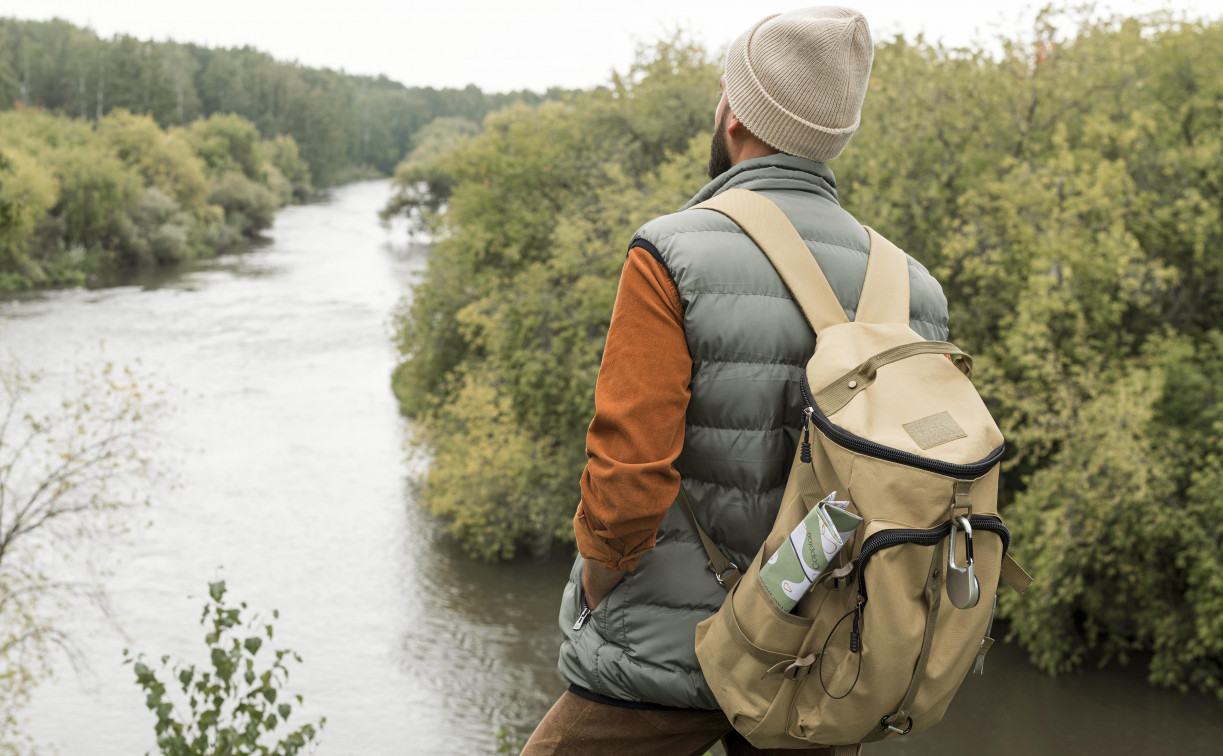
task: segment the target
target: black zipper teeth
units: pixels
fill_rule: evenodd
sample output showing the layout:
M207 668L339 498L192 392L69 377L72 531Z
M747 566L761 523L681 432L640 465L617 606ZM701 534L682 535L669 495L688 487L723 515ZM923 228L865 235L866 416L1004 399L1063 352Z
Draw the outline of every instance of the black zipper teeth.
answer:
M920 456L881 445L862 438L833 424L817 406L804 374L800 379L800 387L804 400L812 411L812 420L823 434L839 445L851 451L958 479L975 479L987 473L1002 457L1005 451L1005 444L1001 445L981 461L967 465L950 463Z
M866 602L865 568L871 556L881 550L889 547L906 543L920 545L935 545L950 534L951 522L946 522L932 529L890 529L875 534L866 539L859 554L859 596L862 603ZM973 515L968 520L974 530L984 530L997 534L1002 542L1004 557L1008 551L1010 538L1009 530L998 517L990 515Z

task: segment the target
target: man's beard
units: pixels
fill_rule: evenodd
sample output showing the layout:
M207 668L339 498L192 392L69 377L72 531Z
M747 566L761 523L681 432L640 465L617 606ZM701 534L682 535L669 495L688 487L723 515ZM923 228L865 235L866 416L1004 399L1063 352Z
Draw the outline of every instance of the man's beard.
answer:
M725 131L727 115L730 109L726 107L718 121L711 141L710 156L707 171L709 179L714 180L732 167L731 159L726 142Z

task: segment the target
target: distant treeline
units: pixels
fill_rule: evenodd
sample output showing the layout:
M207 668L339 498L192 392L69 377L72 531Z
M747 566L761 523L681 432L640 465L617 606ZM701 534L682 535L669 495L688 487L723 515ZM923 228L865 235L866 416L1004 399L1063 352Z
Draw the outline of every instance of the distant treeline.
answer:
M62 20L26 21L0 17L0 110L20 104L95 122L116 108L150 116L161 126L185 125L216 113L235 113L252 122L265 139L286 133L295 139L303 159L309 164L313 183L319 187L345 180L365 166L387 175L408 151L414 133L437 117L458 117L479 123L485 115L513 102L536 103L562 94L558 89L542 95L527 91L489 95L472 85L460 90L408 87L384 77L357 76L275 60L270 55L251 48L214 49L191 44L146 41L122 34L108 39Z
M1003 509L1016 555L1038 578L1025 597L1002 596L1012 633L1049 672L1142 654L1154 683L1223 693L1223 252L1223 23L1174 22L1168 18L1111 19L1059 33L1064 19L1045 11L1026 40L1011 41L997 55L896 38L878 45L859 133L833 167L841 204L930 267L951 303L951 340L976 357L975 380L1009 439L1003 467ZM392 379L404 413L414 416L432 455L423 497L472 554L495 559L570 542L597 371L627 244L635 228L656 214L672 212L702 185L720 73L716 58L674 40L647 51L611 88L537 106L513 106L486 118L483 132L414 154L396 176L401 190L387 210L431 224L438 240L423 277L396 317L402 359Z
M118 36L108 40L61 20L41 22L0 18L0 291L77 283L106 270L164 264L223 252L270 225L274 211L285 202L307 199L317 187L374 174L388 175L412 146L420 153L436 142L478 132L483 116L510 103L539 103L563 92L486 94L472 85L464 89L409 88L387 79L356 76L281 62L250 48L226 50Z

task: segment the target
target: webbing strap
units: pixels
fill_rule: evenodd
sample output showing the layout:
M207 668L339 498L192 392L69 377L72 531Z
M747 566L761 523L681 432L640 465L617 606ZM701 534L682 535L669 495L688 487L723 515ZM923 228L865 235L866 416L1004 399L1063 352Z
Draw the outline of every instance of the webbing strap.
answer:
M709 559L706 566L714 575L718 582L728 591L737 583L741 576L739 568L724 555L700 525L685 492L681 484L679 491L679 501L685 513L696 529Z
M862 751L862 744L855 744L853 745L841 745L829 746L831 756L858 756Z
M1003 557L1000 575L1001 579L1009 585L1017 593L1022 594L1030 585L1034 579L1008 554Z
M855 322L874 323L898 323L907 325L910 321L910 292L907 256L898 248L871 228L866 227L870 238L870 250L865 280L855 316Z
M912 680L904 698L896 712L883 718L882 723L885 729L894 731L900 734L906 734L913 726L910 711L926 675L926 670L930 655L935 627L943 593L943 586L940 567L943 559L943 541L936 547L929 569L925 589L925 595L929 609L922 648L917 661Z
M757 245L766 255L799 305L810 325L817 334L832 326L849 322L841 305L821 269L797 231L782 211L768 199L752 191L730 188L697 205L692 209L710 209L722 213L736 223Z

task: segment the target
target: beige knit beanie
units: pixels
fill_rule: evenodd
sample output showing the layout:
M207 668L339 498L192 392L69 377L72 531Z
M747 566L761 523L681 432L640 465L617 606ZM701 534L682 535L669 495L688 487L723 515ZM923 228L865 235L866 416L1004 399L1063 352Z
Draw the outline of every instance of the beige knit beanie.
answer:
M813 7L765 18L736 39L728 51L725 68L725 88L732 112L751 132L776 150L825 163L839 156L858 127L873 58L873 45L866 19L856 10L838 7Z

